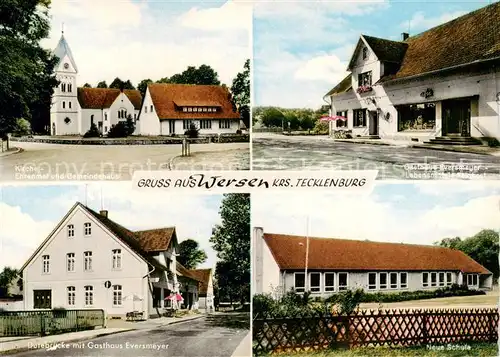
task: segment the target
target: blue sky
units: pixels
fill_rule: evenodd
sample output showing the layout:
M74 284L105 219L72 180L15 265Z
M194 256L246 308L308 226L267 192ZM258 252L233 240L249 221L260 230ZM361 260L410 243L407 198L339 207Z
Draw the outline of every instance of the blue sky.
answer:
M414 35L493 2L477 0L471 1L386 1L382 0L350 1L303 1L290 2L284 1L259 3L255 6L253 27L254 53L254 105L272 105L292 108L297 107L317 108L325 103L321 97L347 75L346 67L361 33L368 35L395 40L399 40L403 31Z
M95 86L98 81L105 80L109 83L116 77L130 79L135 86L141 79L150 78L155 80L181 72L189 66L209 65L217 71L222 82L230 85L232 80L243 67L245 59L249 58L251 50L249 39L251 26L251 10L249 5L226 1L168 1L146 0L52 0L51 11L51 28L50 37L41 44L48 49L54 49L61 36L62 23L64 23L64 34L74 56L79 72L78 84L83 85L86 81Z
M434 182L430 181L416 184L386 184L378 183L371 194L366 196L325 194L252 194L252 225L264 227L264 232L303 235L307 234L307 219L309 215L309 235L311 236L408 243L413 244L429 244L447 237L469 237L484 229L500 230L500 182Z
M214 225L220 223L219 211L222 195L156 195L133 191L129 183L106 183L82 185L20 186L10 186L0 187L0 219L2 223L0 231L0 269L6 265L20 268L25 261L77 201L87 205L94 210L101 210L101 190L102 192L102 208L109 210L109 218L132 230L139 230L175 226L179 240L195 239L209 256L203 267L215 267L216 255L209 242Z

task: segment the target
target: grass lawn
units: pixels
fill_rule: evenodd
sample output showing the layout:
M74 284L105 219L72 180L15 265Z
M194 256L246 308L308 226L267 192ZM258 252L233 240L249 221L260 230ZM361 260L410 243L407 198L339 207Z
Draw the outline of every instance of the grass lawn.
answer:
M397 348L387 348L383 347L369 348L358 348L347 350L331 350L319 352L288 354L277 354L277 356L288 356L293 357L297 356L312 357L371 357L375 356L386 357L411 357L415 356L430 357L491 357L498 356L498 347L496 344L478 343L473 343L465 344L443 345L438 345L427 347Z

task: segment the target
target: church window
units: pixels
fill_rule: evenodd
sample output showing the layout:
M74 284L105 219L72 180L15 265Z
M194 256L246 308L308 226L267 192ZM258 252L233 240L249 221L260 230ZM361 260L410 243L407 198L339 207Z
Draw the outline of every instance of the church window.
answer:
M68 84L68 92L72 92L72 84Z
M147 106L145 106L144 109L145 113L147 113Z
M107 121L107 116L108 116L106 112L104 115L105 121Z
M68 106L70 110L72 108L72 104L70 100L68 103Z
M62 83L61 86L62 93L63 92L67 91L66 90L66 83Z
M121 112L119 109L118 113L118 117L120 120L121 116Z
M150 108L150 112L153 112L153 105L151 105Z
M70 118L66 117L64 120L65 124L69 124L71 122Z
M66 105L65 101L62 101L62 108L65 109L65 103Z

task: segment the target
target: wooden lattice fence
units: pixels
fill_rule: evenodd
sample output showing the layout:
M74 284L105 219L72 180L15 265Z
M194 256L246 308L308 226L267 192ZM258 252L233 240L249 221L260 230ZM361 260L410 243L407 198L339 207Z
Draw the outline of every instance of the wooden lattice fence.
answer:
M360 310L349 315L317 314L306 313L300 316L286 317L280 317L267 313L256 316L253 321L253 346L254 356L276 352L304 351L319 350L329 348L343 348L379 346L410 346L430 344L442 344L469 341L497 343L498 333L499 314L497 308L487 308L485 309L422 309Z

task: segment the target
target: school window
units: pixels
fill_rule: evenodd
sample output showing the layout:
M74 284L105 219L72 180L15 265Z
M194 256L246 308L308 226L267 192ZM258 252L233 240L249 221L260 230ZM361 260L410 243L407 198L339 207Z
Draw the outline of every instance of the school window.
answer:
M91 234L91 224L90 222L86 222L85 224L84 222L84 235L86 236L90 236Z
M371 86L372 84L372 72L370 71L368 72L366 72L358 74L358 87L365 86Z
M231 124L229 120L219 120L219 129L230 129L230 124Z
M422 286L424 287L428 287L429 285L429 273L425 272L423 273L422 274Z
M391 273L390 274L390 288L393 289L397 289L398 287L398 278L397 280L398 274L394 272L393 272Z
M200 120L200 129L211 129L211 127L212 121L210 120Z
M67 226L67 237L69 238L74 237L74 226L75 225L71 224Z
M375 290L377 288L376 279L377 274L375 273L369 273L368 276L368 289L371 290Z
M75 298L76 290L74 286L71 286L67 287L67 297L68 305L70 306L74 306L75 304Z
M384 272L379 274L379 283L380 289L387 289L387 273Z
M67 253L67 271L70 272L74 272L75 270L75 253Z
M43 255L42 258L42 271L45 275L46 274L50 273L50 256L48 255Z
M436 272L432 272L431 275L431 286L437 286L437 274Z
M444 272L440 272L439 275L439 286L445 286L446 282L445 281L445 274Z
M356 127L365 127L366 125L366 110L364 109L357 109L353 110L353 126Z
M319 273L310 273L310 282L309 280L310 290L312 292L319 292L321 291L321 287L320 280L321 274Z
M324 276L324 288L325 292L331 292L335 290L335 274L333 273L325 273Z
M92 269L92 253L91 251L88 251L84 252L84 270L87 271L91 271Z
M342 127L347 127L347 115L347 111L339 111L335 114L338 116L340 116L346 119L346 120L336 120L336 126L337 128Z
M190 128L191 120L183 120L183 129L186 130Z
M407 288L407 274L406 272L402 272L401 274L400 272L400 286L402 289Z
M121 261L122 257L121 253L121 249L115 249L113 250L112 251L112 268L115 269L121 269Z
M85 291L85 305L88 306L92 306L93 304L93 286L86 286L84 287Z
M446 284L447 286L452 285L452 274L451 272L447 272L446 275Z
M294 288L296 292L304 292L305 290L305 277L304 273L295 273L294 280Z
M338 273L338 282L339 284L338 289L339 291L343 290L347 290L348 280L348 274L346 273Z
M121 306L122 304L122 286L120 285L114 285L113 288L113 306Z

